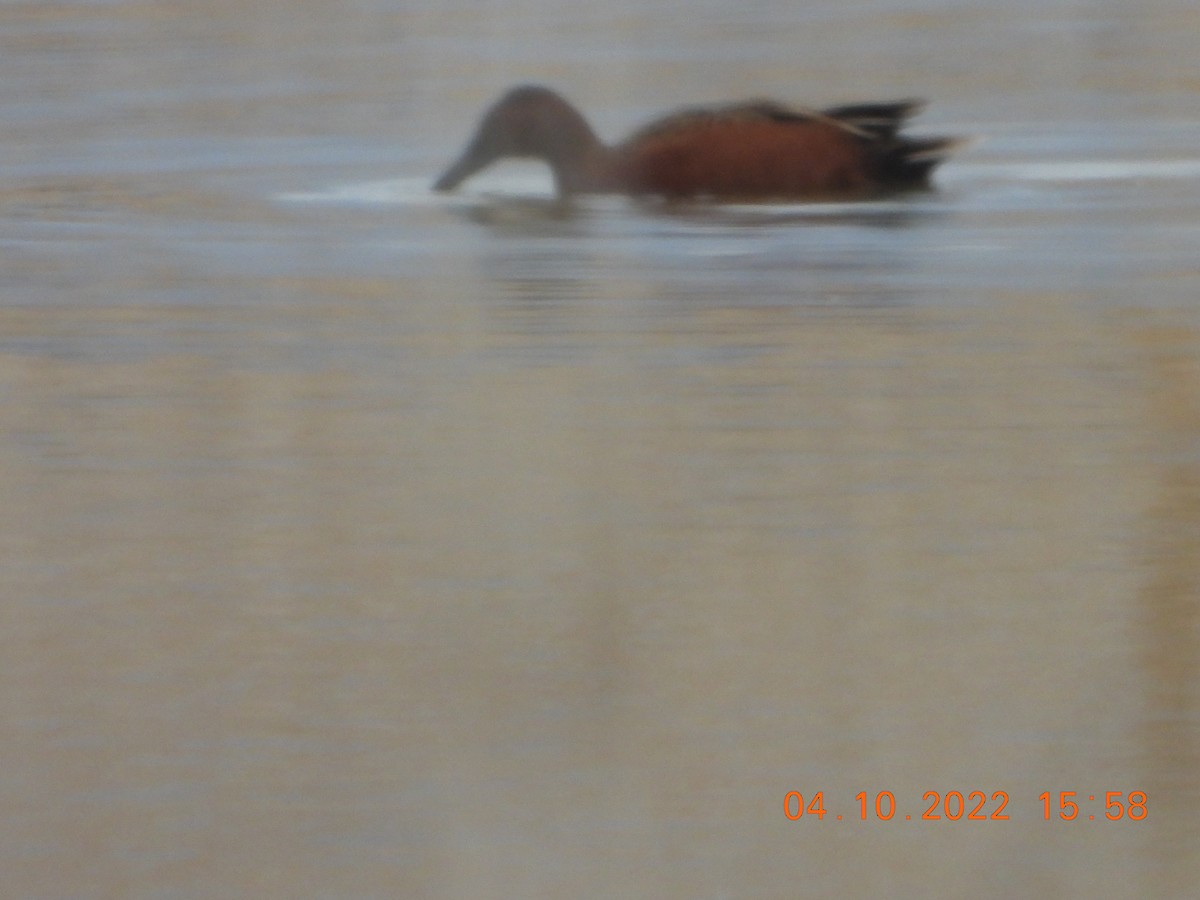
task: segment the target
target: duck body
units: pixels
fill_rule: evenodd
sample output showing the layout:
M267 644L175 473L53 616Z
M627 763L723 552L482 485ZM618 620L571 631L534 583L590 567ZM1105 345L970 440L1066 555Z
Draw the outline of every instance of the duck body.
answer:
M553 90L535 85L511 89L486 112L463 154L434 184L435 190L448 191L500 158L515 157L543 159L551 168L559 194L612 193L680 199L862 199L929 186L929 174L961 141L951 138L909 138L898 133L906 120L922 107L917 101L858 104L817 111L791 108L767 100L684 110L647 125L616 146L605 146L578 111Z

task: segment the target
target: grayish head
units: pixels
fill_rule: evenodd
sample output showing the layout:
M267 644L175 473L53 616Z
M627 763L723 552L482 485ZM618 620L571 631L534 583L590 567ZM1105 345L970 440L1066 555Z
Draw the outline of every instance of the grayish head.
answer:
M508 157L541 159L551 166L560 190L571 186L591 153L600 148L600 142L582 115L557 93L541 86L520 86L509 91L486 112L462 155L434 184L434 190L451 191L468 178L496 161Z

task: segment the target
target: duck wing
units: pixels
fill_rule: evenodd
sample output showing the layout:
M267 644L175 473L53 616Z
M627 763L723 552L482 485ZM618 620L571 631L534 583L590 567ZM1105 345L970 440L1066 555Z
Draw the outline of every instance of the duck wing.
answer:
M922 110L926 102L916 99L843 105L820 110L815 108L791 106L768 99L755 99L731 104L686 108L644 126L629 137L625 143L634 143L663 137L675 131L686 130L720 121L768 121L778 123L797 123L824 122L862 138L880 140L893 139L907 120Z
M829 108L822 111L821 115L828 119L835 121L861 135L882 140L894 137L907 121L921 111L925 105L924 101L917 99L907 99L898 101L844 105Z

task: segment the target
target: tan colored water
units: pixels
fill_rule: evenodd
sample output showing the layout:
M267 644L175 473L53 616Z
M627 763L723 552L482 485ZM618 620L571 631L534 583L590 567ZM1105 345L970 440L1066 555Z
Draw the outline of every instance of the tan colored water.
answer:
M1200 318L1195 81L1174 51L1198 25L1183 3L1013 15L974 4L804 15L783 4L701 12L682 26L670 7L616 8L581 25L536 4L518 14L380 2L245 8L234 4L8 4L0 14L0 869L11 897L1180 897L1199 881ZM610 138L673 103L771 92L803 103L928 93L928 130L986 132L990 141L945 169L937 195L852 209L657 210L601 199L564 213L541 200L544 172L508 168L444 203L424 191L495 91L520 80L551 81L577 98ZM922 820L928 791L1008 795L1006 821ZM787 792L823 793L826 817L785 818ZM1058 818L1062 791L1076 791L1077 820ZM1122 820L1104 819L1108 791L1121 792ZM897 813L881 822L873 804L886 790Z

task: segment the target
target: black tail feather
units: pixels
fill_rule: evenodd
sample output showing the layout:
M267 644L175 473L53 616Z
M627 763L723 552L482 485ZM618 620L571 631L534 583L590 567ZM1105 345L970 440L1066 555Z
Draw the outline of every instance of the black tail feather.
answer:
M924 106L924 100L910 99L893 102L854 104L835 107L824 110L823 115L836 120L868 136L884 139L894 137L907 119L918 113Z
M971 141L967 139L944 137L902 138L897 140L884 159L885 179L894 183L920 186L927 184L931 172L951 154Z

